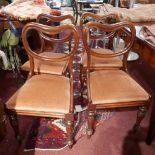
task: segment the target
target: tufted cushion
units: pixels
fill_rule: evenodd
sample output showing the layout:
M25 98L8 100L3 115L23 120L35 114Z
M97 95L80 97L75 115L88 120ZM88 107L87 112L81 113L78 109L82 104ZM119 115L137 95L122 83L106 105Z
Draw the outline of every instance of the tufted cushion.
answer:
M51 116L51 114L56 113L61 114L65 114L69 112L70 100L70 80L67 78L63 76L53 75L43 74L39 74L41 75L36 75L31 78L28 80L26 82L7 102L6 105L8 109L15 109L17 113L25 114L28 115L32 115L34 114L40 116Z
M35 63L34 71L37 73L44 73L53 74L57 74L61 75L64 70L66 69L66 62L45 62L34 59L34 65ZM58 58L66 55L63 53L59 53L47 52L43 52L45 53L41 53L40 55L49 57L53 58L51 57L56 58L56 57ZM29 71L30 69L30 65L28 60L27 62L22 65L21 68L22 70Z
M90 86L91 96L93 104L97 104L116 103L123 102L142 101L146 101L149 99L149 95L148 94L136 81L131 78L128 74L121 70L103 70L101 71L96 71L91 73L90 76Z
M121 68L123 64L122 65L122 61L118 58L120 57L106 58L100 58L94 57L92 56L91 62L91 66L99 68L108 67L110 67ZM113 53L113 51L106 49L93 49L95 52L105 54L109 54ZM85 68L87 65L87 55L85 51L83 58L83 64Z

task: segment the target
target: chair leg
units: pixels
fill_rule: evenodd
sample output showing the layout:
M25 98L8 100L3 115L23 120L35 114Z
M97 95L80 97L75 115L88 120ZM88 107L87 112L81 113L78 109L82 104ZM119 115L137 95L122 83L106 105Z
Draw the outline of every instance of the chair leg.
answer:
M22 140L19 132L19 128L17 116L15 111L14 111L7 109L6 112L9 118L10 122L11 125L14 131L15 135L16 138L19 143L20 144Z
M88 116L87 121L87 129L86 134L87 132L87 136L89 139L92 135L94 130L94 126L95 114L95 105L90 105L92 104L88 105L88 114L87 118Z
M136 123L135 123L133 128L133 132L136 133L140 127L140 124L144 117L146 113L147 109L147 107L146 106L142 106L138 108L140 109L138 110Z
M69 148L72 148L73 142L74 142L73 137L74 123L74 118L73 114L69 113L70 114L66 114L65 119L66 125L67 137L67 141Z
M78 13L76 13L75 16L75 26L77 24L78 18Z

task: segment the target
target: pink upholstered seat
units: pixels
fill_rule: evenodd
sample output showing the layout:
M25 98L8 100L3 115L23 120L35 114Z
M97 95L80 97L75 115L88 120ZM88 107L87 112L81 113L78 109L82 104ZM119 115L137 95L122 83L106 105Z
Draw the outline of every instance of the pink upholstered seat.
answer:
M95 69L111 68L118 69L123 67L123 65L122 61L119 57L107 58L102 59L104 58L93 57L92 55L92 60L91 67ZM99 48L101 49L93 49L95 52L103 54L113 54L113 51L107 49L103 49ZM87 56L86 52L84 52L83 61L83 67L85 68L87 65Z
M60 75L65 72L67 64L67 62L45 62L35 59L34 60L34 71L39 74L41 73L52 74L58 74ZM65 56L67 54L61 53L45 52L44 53L40 53L39 55L48 57L52 58L56 58L57 56L57 58ZM24 63L21 67L22 70L29 71L30 69L30 62L28 61Z
M70 79L63 76L53 75L53 76L42 74L43 75L38 75L34 76L27 81L14 95L10 98L6 104L8 109L15 109L18 114L22 114L26 113L26 115L32 115L47 116L57 113L61 115L64 114L69 113L70 105L70 95L71 97L70 90Z

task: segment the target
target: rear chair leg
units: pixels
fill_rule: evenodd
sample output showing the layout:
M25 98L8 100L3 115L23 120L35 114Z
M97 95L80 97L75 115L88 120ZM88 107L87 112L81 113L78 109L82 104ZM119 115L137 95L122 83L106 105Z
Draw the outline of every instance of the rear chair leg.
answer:
M87 129L86 134L87 132L87 137L90 138L93 133L94 129L94 125L95 115L95 105L90 105L92 104L88 105L88 114L87 118L88 116L87 121Z
M18 119L17 118L16 112L8 109L7 108L6 112L9 118L10 122L11 125L14 131L15 135L16 138L19 143L20 144L22 140L21 141L21 137L19 131Z
M72 148L72 146L74 142L73 137L74 123L74 118L73 114L69 113L70 114L66 114L65 119L66 125L67 137L67 141L69 148Z
M147 109L147 107L146 106L143 106L139 107L139 109L137 115L137 119L135 124L133 128L133 132L136 133L140 127L140 124L144 117L146 113Z

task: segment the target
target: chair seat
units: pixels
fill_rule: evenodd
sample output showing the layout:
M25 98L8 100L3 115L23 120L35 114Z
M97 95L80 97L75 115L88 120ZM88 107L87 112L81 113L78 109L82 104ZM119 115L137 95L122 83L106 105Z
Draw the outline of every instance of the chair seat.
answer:
M42 73L53 74L57 74L61 75L62 73L66 68L66 62L45 62L34 59L34 71L37 73ZM67 54L61 53L45 52L44 53L40 53L41 56L45 56L53 58L59 58L64 56ZM29 71L30 69L30 62L28 61L24 63L21 67L22 70Z
M26 83L19 89L17 93L16 93L7 101L6 105L8 109L11 109L16 110L17 113L22 114L30 115L45 116L50 116L54 113L60 114L65 114L69 112L70 100L70 82L68 78L61 76L57 75L41 74L40 75L36 75L26 81Z
M105 67L103 68L107 67L108 69L108 67L113 68L121 68L123 65L121 59L119 57L105 58L100 58L94 57L92 56L91 62L91 66L97 68L101 68ZM94 49L92 50L98 53L105 54L112 54L113 52L113 51L106 49ZM87 65L87 55L85 51L83 58L83 66L86 67Z
M134 101L146 101L149 99L149 95L135 80L131 78L128 74L121 70L104 70L100 71L96 71L91 73L90 76L90 90L91 94L92 104L114 104L112 103L118 104L122 102L123 102L125 108L125 103L128 107L130 103L131 104L135 105ZM123 105L120 106L123 107Z

